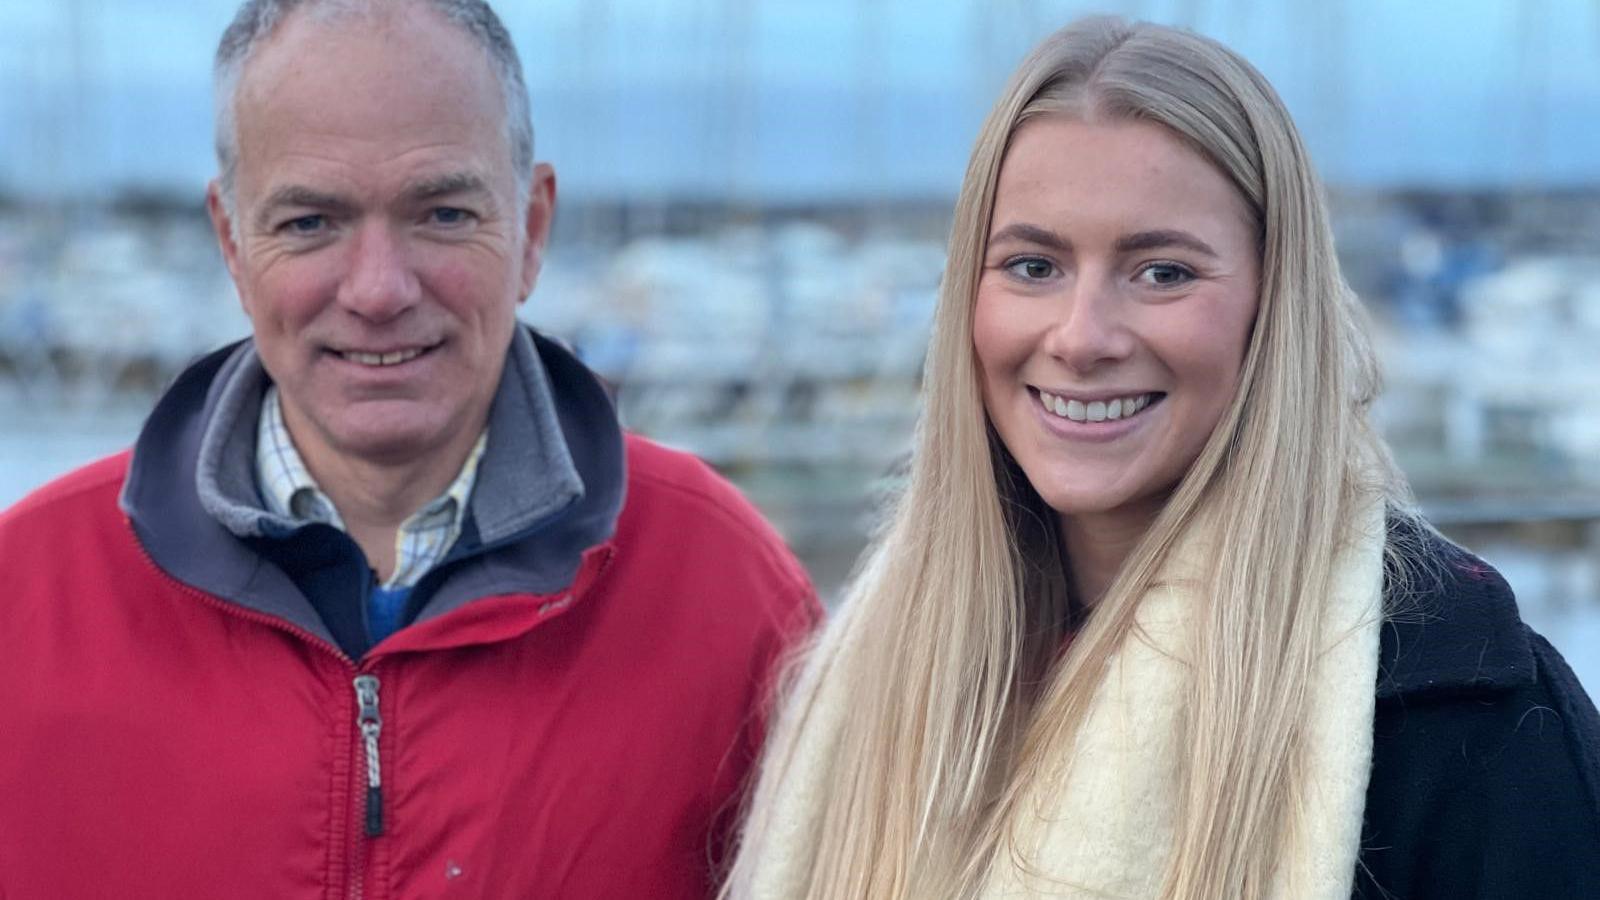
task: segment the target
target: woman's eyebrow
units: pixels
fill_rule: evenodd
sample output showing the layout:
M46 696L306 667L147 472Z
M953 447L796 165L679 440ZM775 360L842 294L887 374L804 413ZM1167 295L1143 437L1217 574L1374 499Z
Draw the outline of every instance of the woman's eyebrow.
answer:
M1167 247L1182 247L1216 259L1219 254L1206 242L1189 232L1176 229L1157 229L1133 233L1119 238L1113 247L1117 253L1131 253ZM1064 252L1072 251L1071 241L1052 230L1028 223L1013 223L994 232L989 239L990 245L1013 241L1029 243Z
M1034 244L1064 252L1071 252L1072 246L1068 239L1049 229L1026 223L1013 223L991 234L989 240L990 245L1007 241L1016 241Z
M1167 247L1181 247L1214 258L1218 257L1217 252L1208 244L1196 236L1186 231L1162 229L1134 233L1118 239L1114 249L1119 253L1129 253L1152 250Z

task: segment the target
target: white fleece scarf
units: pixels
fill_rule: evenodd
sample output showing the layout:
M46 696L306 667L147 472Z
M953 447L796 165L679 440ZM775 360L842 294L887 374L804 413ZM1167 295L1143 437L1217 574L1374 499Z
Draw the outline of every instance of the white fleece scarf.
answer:
M1141 627L1114 658L1072 748L1072 764L1062 780L1039 785L1018 805L1017 851L1028 865L1019 867L1009 853L999 853L980 896L984 898L1147 898L1157 896L1169 859L1176 818L1179 706L1188 670L1183 663L1194 578L1206 556L1206 540L1191 534L1173 555L1159 587L1145 597L1136 616ZM1374 503L1353 517L1351 535L1334 559L1334 580L1322 626L1324 650L1310 688L1303 829L1289 837L1268 895L1276 900L1347 900L1351 894L1371 760L1385 532L1382 503ZM850 710L847 686L825 683L797 747L759 860L735 896L768 900L796 900L803 895L840 724Z

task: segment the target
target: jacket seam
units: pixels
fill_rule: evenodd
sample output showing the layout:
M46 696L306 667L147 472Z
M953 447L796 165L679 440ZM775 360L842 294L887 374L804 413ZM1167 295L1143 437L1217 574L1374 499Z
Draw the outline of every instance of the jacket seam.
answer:
M742 536L761 549L764 560L781 574L791 587L801 594L812 592L810 584L789 566L783 564L783 558L771 544L768 537L727 507L725 501L698 487L676 483L662 478L652 473L632 469L632 477L655 488L672 491L692 498L702 507L713 511L724 524L737 530Z

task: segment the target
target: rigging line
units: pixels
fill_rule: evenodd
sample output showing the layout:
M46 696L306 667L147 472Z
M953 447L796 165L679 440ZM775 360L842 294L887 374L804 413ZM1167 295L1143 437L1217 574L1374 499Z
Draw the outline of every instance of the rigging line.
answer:
M1193 30L1199 30L1201 26L1201 15L1204 5L1203 0L1179 0L1179 7L1175 19L1176 23L1182 27Z
M1548 51L1547 30L1543 24L1548 18L1544 2L1540 0L1523 0L1517 7L1516 34L1516 70L1518 87L1528 99L1521 105L1523 109L1519 158L1523 160L1516 178L1526 192L1547 173L1545 122L1548 111Z
M1319 105L1318 115L1323 131L1321 142L1331 150L1322 167L1326 168L1329 162L1337 159L1342 169L1349 158L1347 137L1352 132L1344 127L1348 119L1348 99L1350 79L1348 18L1344 0L1328 0L1318 8L1325 39L1319 42L1321 63L1318 69L1323 83L1317 92Z
M759 94L752 78L752 56L753 26L759 0L724 0L724 20L727 24L728 38L725 44L725 76L728 161L724 191L730 218L736 218L752 205L749 175L752 170L749 157L754 149L751 138L758 120Z
M1596 50L1600 52L1600 0L1591 0L1591 13L1590 24L1593 30L1593 36L1595 43Z
M885 112L885 94L888 88L885 75L886 57L882 36L888 32L884 0L860 0L855 4L857 41L855 64L854 106L856 116L853 170L858 189L867 186L880 193L888 173L884 161L885 128L883 120ZM880 207L882 203L867 203L870 216L870 210Z

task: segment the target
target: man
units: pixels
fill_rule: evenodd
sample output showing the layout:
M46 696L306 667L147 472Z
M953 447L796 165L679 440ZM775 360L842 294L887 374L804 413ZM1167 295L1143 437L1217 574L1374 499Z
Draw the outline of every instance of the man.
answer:
M534 164L523 77L505 29L481 0L250 0L224 36L218 56L220 174L207 205L255 336L199 361L163 396L131 452L96 463L33 494L0 519L0 895L7 898L422 897L670 898L707 896L753 759L775 661L818 615L809 581L777 537L730 487L695 460L621 432L601 383L562 348L517 324L514 313L538 277L557 192L550 166Z

